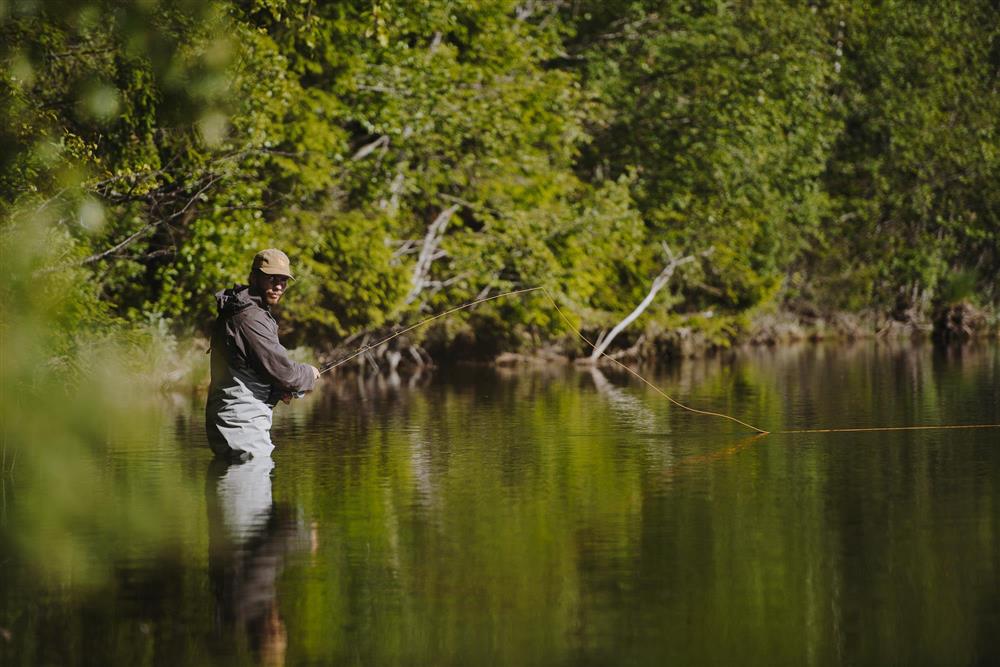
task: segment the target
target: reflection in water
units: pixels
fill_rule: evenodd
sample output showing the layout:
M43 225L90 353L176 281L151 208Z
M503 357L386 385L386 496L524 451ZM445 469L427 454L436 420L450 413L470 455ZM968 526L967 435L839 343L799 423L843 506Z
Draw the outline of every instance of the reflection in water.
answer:
M600 369L595 366L591 366L588 372L599 394L606 398L613 409L620 416L623 423L636 430L653 431L656 427L656 417L645 403L611 383Z
M209 466L206 489L209 524L209 572L212 590L216 601L215 630L224 640L233 639L238 645L245 641L256 658L264 665L284 665L287 642L287 632L279 609L276 585L287 554L307 544L309 536L293 507L273 502L271 485L272 459L257 457L246 463L230 463L216 459Z
M669 468L673 461L673 448L669 440L670 428L659 429L656 415L643 400L612 384L600 369L592 365L589 369L589 374L596 390L608 403L621 429L626 432L651 434L652 440L647 439L642 447L651 466Z
M687 466L694 466L708 464L727 459L763 440L767 434L756 434L744 438L734 443L719 449L704 453L688 455L678 460L671 465L663 469L663 473L666 478L672 477L680 470Z
M174 526L160 514L148 514L161 531L175 531L178 553L165 556L140 539L101 547L115 569L113 582L90 595L76 584L40 595L25 567L6 559L0 534L0 649L0 664L243 665L251 663L413 665L771 665L1000 664L1000 454L994 430L748 436L727 422L678 410L625 375L554 366L515 372L476 368L440 369L413 387L389 378L346 379L276 415L277 471L269 459L240 466L212 465L207 486L193 495L209 507L185 513L189 524ZM678 399L779 430L805 427L1000 422L1000 347L964 348L962 356L938 354L931 348L865 344L838 348L814 345L748 352L730 361L700 361L647 373L650 380ZM208 453L201 447L200 404L160 445L117 451L105 461L109 475L142 489L159 476L204 482ZM293 551L307 541L308 525L274 498L287 499L301 516L321 517L322 543L305 569ZM44 521L44 503L17 503L7 479L9 522ZM210 552L210 587L206 586L205 551Z

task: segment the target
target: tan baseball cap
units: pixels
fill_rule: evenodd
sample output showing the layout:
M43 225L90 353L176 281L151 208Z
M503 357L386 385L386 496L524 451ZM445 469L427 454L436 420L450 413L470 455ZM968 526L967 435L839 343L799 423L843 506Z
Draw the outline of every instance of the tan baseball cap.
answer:
M286 276L294 280L290 268L290 262L288 256L280 250L274 248L270 248L258 252L253 259L252 270L259 270L266 274Z

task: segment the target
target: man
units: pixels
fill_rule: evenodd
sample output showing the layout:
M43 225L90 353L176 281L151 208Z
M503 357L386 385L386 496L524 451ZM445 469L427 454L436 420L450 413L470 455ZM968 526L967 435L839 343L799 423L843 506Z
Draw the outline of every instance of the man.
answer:
M210 446L217 456L236 461L269 456L273 448L270 438L273 406L280 400L288 400L293 393L312 390L320 372L313 366L292 361L278 339L276 322L270 311L280 300L292 276L288 256L276 248L260 251L254 258L247 285L238 285L217 293L218 313L211 335L211 382L206 407L206 430Z

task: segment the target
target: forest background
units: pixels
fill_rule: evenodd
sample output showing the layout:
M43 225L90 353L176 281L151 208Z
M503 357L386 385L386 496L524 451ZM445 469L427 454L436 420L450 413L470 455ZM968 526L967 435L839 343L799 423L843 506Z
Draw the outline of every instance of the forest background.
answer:
M698 332L710 346L747 338L771 312L791 313L798 323L863 335L900 324L927 329L935 313L962 303L973 309L980 329L994 319L1000 224L996 187L1000 8L993 0L916 2L674 1L326 2L259 0L244 2L0 2L0 177L6 337L16 328L43 339L44 357L70 363L89 334L130 339L203 333L214 316L214 292L244 279L249 259L260 247L281 246L292 256L299 278L286 298L282 324L288 343L323 350L478 297L542 284L596 337L641 302L671 253L694 256L623 341L645 340L648 354L679 329ZM572 354L583 351L541 297L496 301L424 333L436 358L485 358L559 339Z

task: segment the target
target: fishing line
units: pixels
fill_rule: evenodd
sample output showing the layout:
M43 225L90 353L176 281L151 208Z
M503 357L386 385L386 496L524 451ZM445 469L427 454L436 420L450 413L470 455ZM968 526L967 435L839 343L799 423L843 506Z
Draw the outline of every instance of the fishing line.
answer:
M670 396L654 384L633 369L606 354L601 351L600 355L611 361L637 378L673 404L685 410L698 414L723 418L734 422L752 430L762 435L769 432L726 414L697 409L683 404ZM545 293L549 300L568 328L596 351L596 345L583 335L571 322L563 312L550 292L543 287Z
M575 327L562 310L548 289L544 285L507 292L479 299L453 308L420 321L398 332L392 334L376 342L363 346L349 356L326 365L320 371L321 375L362 355L400 336L435 320L488 301L541 290L546 296L567 327L595 350L595 344L588 339ZM769 432L722 413L701 410L682 404L637 372L624 364L602 352L601 356L605 357L640 380L674 405L693 413L727 419L752 430L759 434L765 434Z
M446 316L482 303L501 298L545 289L543 286L534 287L511 291L478 299L435 315L420 321L402 330L371 344L364 346L349 356L326 365L320 371L320 375L350 361L367 352L432 321L442 318Z
M963 425L928 425L908 426L874 427L832 428L802 429L778 431L772 433L779 434L835 433L856 432L893 431L934 430L975 429L1000 428L1000 424L971 424Z
M940 425L876 427L856 428L824 428L785 430L772 432L755 426L727 414L697 409L684 404L669 395L638 372L603 352L599 352L601 356L615 364L638 379L672 404L684 410L697 414L725 419L752 430L759 436L771 434L793 434L871 432L930 430L977 429L1000 428L1000 424ZM566 326L582 340L596 351L598 347L578 330L559 306L551 292L544 285L505 292L487 297L480 298L429 317L373 343L363 346L349 356L326 365L319 371L321 375L342 365L396 338L433 321L486 302L506 297L538 291L543 292Z

